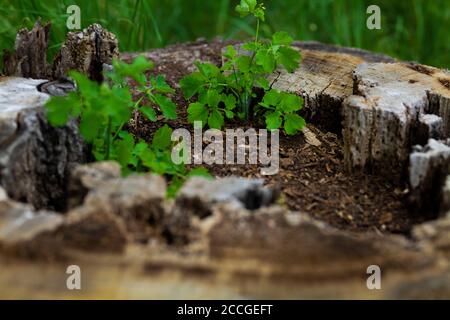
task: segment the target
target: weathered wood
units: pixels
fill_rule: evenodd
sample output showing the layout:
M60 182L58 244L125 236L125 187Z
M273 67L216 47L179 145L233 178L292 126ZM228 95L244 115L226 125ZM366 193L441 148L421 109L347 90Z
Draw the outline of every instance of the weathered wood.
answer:
M70 122L62 128L53 128L47 121L42 107L49 97L48 95L37 91L37 86L45 81L20 78L0 77L0 183L13 199L27 202L38 208L50 208L58 210L65 210L67 194L67 183L69 172L73 165L87 160L87 149L78 132L78 127L75 121Z
M102 73L104 64L110 65L113 59L119 57L119 51L117 38L114 34L108 31L98 24L94 24L80 32L69 32L65 41L55 58L52 69L52 76L56 79L67 75L68 71L75 70L87 75L93 80L102 81L103 77Z
M450 208L449 196L446 184L446 180L450 171L450 150L449 141L438 141L431 138L425 146L416 146L409 157L409 180L411 189L411 193L409 199L412 211L435 218L441 214L445 214Z
M343 102L345 158L349 169L360 168L388 176L404 174L406 169L411 148L414 144L425 143L430 138L442 138L448 136L450 132L449 120L450 90L445 84L450 78L446 72L435 68L415 64L403 63L366 63L358 66L354 72L354 94Z
M4 74L8 76L16 76L37 79L46 79L49 75L49 65L47 61L47 52L49 39L49 35L51 24L49 23L42 25L40 21L37 21L32 30L23 29L19 31L16 37L15 48L14 52L5 52L4 59Z

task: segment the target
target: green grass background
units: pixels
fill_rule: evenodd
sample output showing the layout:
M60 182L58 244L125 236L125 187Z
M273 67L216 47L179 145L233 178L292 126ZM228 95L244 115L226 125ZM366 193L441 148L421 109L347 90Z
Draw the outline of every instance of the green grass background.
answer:
M422 63L448 68L450 64L450 0L266 0L267 20L262 29L263 35L268 36L274 31L285 30L298 40L314 40L348 46L358 47L387 54L401 59L418 61ZM0 49L13 48L16 30L21 27L31 27L37 17L53 21L50 54L54 54L64 39L66 32L66 8L71 4L77 4L81 7L82 28L94 22L99 22L118 35L121 51L141 51L178 42L193 40L199 37L213 38L218 35L228 38L247 38L253 34L253 21L249 19L240 19L233 10L238 0L34 0L0 0ZM366 25L366 8L371 4L380 5L382 12L382 30L367 30Z

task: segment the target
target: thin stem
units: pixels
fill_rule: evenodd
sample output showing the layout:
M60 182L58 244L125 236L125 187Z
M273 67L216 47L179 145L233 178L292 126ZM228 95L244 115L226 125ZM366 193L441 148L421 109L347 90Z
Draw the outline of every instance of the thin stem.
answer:
M106 154L105 159L108 160L109 160L110 155L111 143L111 134L112 120L110 116L108 118L108 124L106 134Z
M258 18L257 21L256 33L255 42L255 48L258 43L259 33L260 25L260 21Z

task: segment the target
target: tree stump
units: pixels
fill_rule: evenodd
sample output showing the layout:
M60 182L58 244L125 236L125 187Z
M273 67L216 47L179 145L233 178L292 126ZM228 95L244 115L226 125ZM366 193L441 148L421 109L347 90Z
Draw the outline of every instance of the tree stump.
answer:
M49 35L51 24L49 23L42 25L40 21L37 21L32 30L23 29L19 31L16 37L15 48L14 52L5 52L4 59L4 74L10 76L17 76L36 79L46 79L49 75L50 71L50 67L47 61L47 52L49 39Z

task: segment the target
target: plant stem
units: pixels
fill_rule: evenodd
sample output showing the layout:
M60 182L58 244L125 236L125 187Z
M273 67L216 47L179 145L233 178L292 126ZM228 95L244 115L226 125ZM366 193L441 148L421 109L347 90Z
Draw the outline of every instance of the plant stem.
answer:
M110 155L111 141L111 133L112 121L110 115L108 118L108 124L106 134L106 151L105 160L109 160Z

